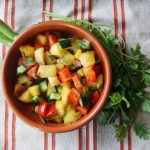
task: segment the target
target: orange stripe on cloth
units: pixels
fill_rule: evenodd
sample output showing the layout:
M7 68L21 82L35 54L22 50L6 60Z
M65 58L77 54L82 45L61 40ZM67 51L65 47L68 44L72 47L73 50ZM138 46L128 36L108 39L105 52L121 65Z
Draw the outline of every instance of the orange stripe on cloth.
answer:
M15 150L16 138L15 132L16 128L16 117L14 113L12 115L12 150ZM15 29L15 0L12 0L11 16L11 25L12 29Z

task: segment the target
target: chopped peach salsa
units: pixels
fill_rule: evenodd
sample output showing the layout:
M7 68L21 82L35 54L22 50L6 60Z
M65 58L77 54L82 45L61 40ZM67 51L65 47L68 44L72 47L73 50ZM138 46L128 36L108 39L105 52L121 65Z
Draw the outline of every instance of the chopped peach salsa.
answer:
M19 47L21 53L18 61L18 65L16 70L17 74L17 78L14 90L14 93L17 99L25 103L32 103L35 107L34 111L40 116L40 118L46 122L51 121L58 123L62 123L66 124L74 122L78 120L83 116L87 114L94 105L99 99L103 86L103 74L102 65L100 61L97 57L91 46L89 41L85 39L69 38L61 38L63 37L59 32L55 32L51 34L50 33L40 34L36 36L33 44L26 44Z

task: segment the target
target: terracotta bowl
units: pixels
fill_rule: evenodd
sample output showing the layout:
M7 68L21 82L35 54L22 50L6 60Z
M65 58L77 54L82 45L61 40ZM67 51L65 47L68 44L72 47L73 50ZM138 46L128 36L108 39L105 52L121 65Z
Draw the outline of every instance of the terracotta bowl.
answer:
M4 60L2 72L2 86L3 92L6 98L7 103L8 103L12 110L20 119L34 128L41 130L45 132L65 132L69 131L74 130L84 125L94 118L102 108L107 99L111 85L111 66L107 55L104 48L103 47L95 37L90 33L79 26L78 26L74 24L62 21L50 21L52 22L47 22L35 25L34 26L30 28L18 37L18 39L14 42L10 48L8 53ZM39 118L38 115L33 112L33 104L26 104L21 102L15 98L13 93L14 89L15 77L18 58L20 55L19 46L30 41L32 41L32 39L36 34L45 32L47 31L59 31L65 33L70 36L74 36L82 39L83 38L89 40L91 43L93 48L96 52L102 63L104 70L103 68L104 80L104 85L102 93L100 98L88 114L83 117L78 121L74 122L75 123L64 125L66 124L61 124L49 123L43 124Z

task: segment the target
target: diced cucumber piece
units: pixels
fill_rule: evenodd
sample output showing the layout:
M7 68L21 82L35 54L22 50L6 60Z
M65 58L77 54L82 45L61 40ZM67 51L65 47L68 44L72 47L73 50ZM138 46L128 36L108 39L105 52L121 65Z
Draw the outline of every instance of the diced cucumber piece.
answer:
M84 39L79 41L78 42L78 47L84 49L90 49L90 42L88 40Z
M63 88L63 86L59 85L57 86L56 87L58 92L61 93Z
M84 68L80 68L77 72L80 77L83 77L85 75L83 69Z
M91 100L90 98L90 94L87 92L85 92L80 98L79 103L82 107L86 106Z
M32 57L28 57L26 60L27 65L30 66L35 65L35 61Z
M62 49L66 49L71 47L72 46L71 41L71 39L63 39L59 41L60 47Z
M46 78L39 78L34 80L37 81L35 82L39 83L46 80Z
M37 96L34 96L32 99L32 103L37 104L41 102L41 98Z
M47 92L47 88L48 89L46 81L43 81L39 83L40 88L41 92Z
M55 86L51 86L49 82L48 87L47 94L45 95L49 96L52 92L56 92L56 90Z
M81 68L82 67L75 66L71 65L73 66L70 66L70 70L74 72Z
M61 99L61 94L56 92L54 92L50 94L50 100L57 100Z
M19 76L25 73L27 70L22 64L21 66L17 67L17 76Z

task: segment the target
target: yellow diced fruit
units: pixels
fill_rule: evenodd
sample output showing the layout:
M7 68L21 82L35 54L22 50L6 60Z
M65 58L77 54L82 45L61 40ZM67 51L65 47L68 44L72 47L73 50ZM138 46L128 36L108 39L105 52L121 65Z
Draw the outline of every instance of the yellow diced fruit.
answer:
M27 81L26 83L25 81L25 84L28 88L31 84L32 85L33 82L31 81Z
M52 58L55 56L52 56L47 50L44 54L45 62L47 65L54 64L56 62L55 58ZM52 57L50 57L51 55Z
M62 70L64 67L64 65L62 64L56 64L56 66L58 70Z
M18 79L17 79L19 84L23 84L29 81L30 81L28 77L25 75L21 75L23 76L18 77Z
M97 77L96 86L97 84L97 89L98 89L102 88L103 84L103 74L101 74Z
M40 90L39 85L35 85L28 88L28 89L30 93L32 96L36 96L40 95Z
M56 110L57 110L60 117L64 116L65 112L65 106L61 100L57 100L56 103Z
M82 67L89 67L95 64L95 60L94 53L93 51L88 51L83 53L82 53L79 58L79 60L80 60L82 65L84 66Z
M57 57L63 57L67 52L67 50L63 49L64 50L61 49L59 43L58 42L54 44L53 44L51 48L50 49L50 54L51 54Z
M73 47L69 48L75 52L78 48L78 44L76 43L78 43L78 39L72 39L71 42L72 46Z
M80 50L79 48L75 53L75 58L78 59L79 59L82 52L81 48Z
M63 88L61 93L62 97L62 101L64 105L65 104L66 106L68 98L68 97L70 90L70 85L68 83L64 83Z
M85 75L86 76L88 72L92 69L92 66L85 68L84 66L83 71Z
M47 45L48 41L47 36L40 34L39 33L36 37L36 42L41 44L42 46Z
M43 65L45 64L44 59L44 48L42 47L40 48L36 50L35 50L34 54L35 58L35 60L38 64Z
M60 84L60 82L57 77L58 76L54 76L52 77L48 77L48 79L50 83L51 86L55 86Z
M22 45L24 46L20 46L19 48L23 56L30 57L34 57L34 47L33 47L30 45Z
M30 90L26 90L22 95L18 97L19 100L25 103L30 103L32 100L32 96L29 91Z
M57 70L56 65L52 64L54 65L40 65L38 69L38 72L37 73L40 78L46 78L56 76L57 72Z
M78 112L76 112L74 108L70 106L68 106L67 109L65 116L63 117L64 121L64 124L67 124L72 123L80 119L81 118L81 114Z
M72 54L68 52L68 53L65 54L63 60L64 58L64 65L70 65L74 62L75 58L73 54L72 56Z
M55 87L50 85L50 83L48 83L48 85L47 94L45 95L49 96L52 92L56 92L56 88Z

